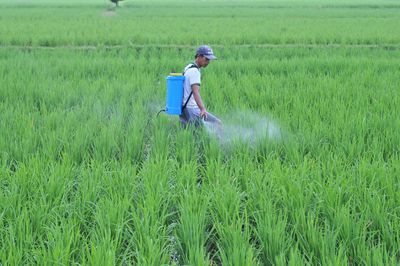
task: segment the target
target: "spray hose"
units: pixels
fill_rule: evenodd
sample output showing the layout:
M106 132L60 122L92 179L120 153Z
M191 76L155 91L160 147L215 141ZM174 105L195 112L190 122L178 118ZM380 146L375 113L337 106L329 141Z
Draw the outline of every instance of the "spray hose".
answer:
M162 110L158 111L156 117L158 117L161 112L166 112L166 109L160 109Z

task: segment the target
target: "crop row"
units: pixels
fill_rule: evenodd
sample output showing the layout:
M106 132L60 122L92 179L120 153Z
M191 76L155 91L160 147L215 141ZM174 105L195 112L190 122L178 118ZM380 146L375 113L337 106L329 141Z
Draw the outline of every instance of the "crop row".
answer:
M165 76L171 71L179 71L194 56L190 48L165 48L70 50L0 49L0 172L0 262L7 264L157 264L216 264L231 265L280 264L398 264L399 237L399 139L398 50L325 48L308 49L226 48L214 49L220 59L203 70L202 95L208 109L220 116L226 125L241 126L234 121L234 114L241 113L273 119L282 130L282 139L275 141L265 138L253 145L241 140L224 146L204 131L195 133L180 128L176 118L163 115L155 117L156 112L163 107L165 95Z
M356 7L349 5L326 5L322 3L316 3L285 5L256 3L252 6L240 4L219 3L199 5L195 3L152 3L128 2L125 6L115 11L107 11L107 4L81 6L77 5L36 4L32 5L0 3L3 7L0 11L0 45L44 46L49 47L71 45L75 46L90 45L169 44L183 45L205 43L225 45L238 44L375 44L397 45L399 41L399 6L395 4L389 5L376 4L376 6L362 5Z

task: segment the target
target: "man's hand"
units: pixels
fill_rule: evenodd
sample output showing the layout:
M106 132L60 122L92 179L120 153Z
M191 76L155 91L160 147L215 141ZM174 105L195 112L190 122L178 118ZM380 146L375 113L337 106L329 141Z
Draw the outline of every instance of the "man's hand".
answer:
M203 109L200 109L200 117L206 119L207 117L207 113L205 108L201 108Z
M199 107L200 111L200 117L206 119L207 117L207 113L202 101L199 91L200 89L199 85L195 84L191 87L192 89L194 98L198 107Z

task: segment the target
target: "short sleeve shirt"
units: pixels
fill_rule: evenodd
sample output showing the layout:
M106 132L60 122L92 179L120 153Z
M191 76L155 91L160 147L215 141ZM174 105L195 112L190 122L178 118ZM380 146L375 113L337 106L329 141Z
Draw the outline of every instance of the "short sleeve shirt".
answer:
M184 72L185 79L184 82L184 87L183 100L182 104L183 106L186 102L192 90L191 86L196 84L200 86L201 82L201 74L199 69L195 67L189 68L195 63L191 63L185 67ZM193 96L194 95L192 95L189 100L186 107L191 108L198 108L197 104Z

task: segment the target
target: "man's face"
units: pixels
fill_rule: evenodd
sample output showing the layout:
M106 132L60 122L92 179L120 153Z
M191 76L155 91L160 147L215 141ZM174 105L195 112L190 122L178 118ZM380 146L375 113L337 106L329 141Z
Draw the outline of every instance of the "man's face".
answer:
M199 62L199 67L203 67L203 68L207 67L210 62L211 61L204 56L205 55L201 55L197 58L199 59L198 64Z

